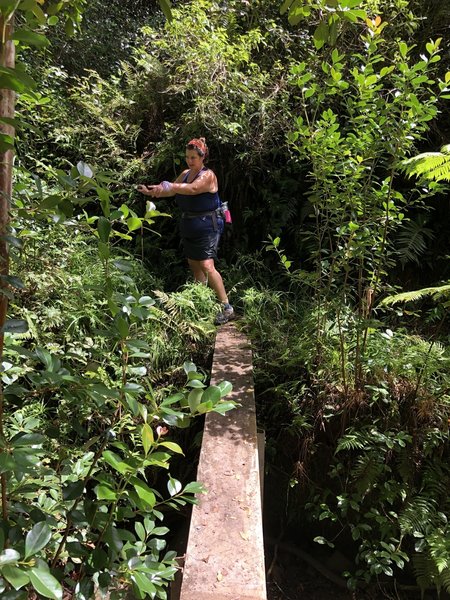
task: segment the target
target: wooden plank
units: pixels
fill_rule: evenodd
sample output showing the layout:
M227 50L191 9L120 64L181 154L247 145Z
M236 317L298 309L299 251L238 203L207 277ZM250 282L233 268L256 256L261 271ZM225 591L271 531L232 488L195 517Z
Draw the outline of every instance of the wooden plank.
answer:
M207 488L208 493L200 496L198 505L193 507L180 600L266 600L266 594L258 447L253 382L251 349L245 336L236 330L234 324L228 324L218 329L212 371L212 383L228 380L234 385L230 398L242 405L223 416L213 413L208 414L206 418L197 478Z

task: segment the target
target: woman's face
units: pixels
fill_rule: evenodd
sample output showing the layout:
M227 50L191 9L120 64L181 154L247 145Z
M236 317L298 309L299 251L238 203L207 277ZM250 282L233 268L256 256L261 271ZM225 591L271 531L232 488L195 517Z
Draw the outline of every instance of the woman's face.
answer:
M196 150L192 150L186 149L186 162L190 170L199 171L203 167L204 157L199 156Z

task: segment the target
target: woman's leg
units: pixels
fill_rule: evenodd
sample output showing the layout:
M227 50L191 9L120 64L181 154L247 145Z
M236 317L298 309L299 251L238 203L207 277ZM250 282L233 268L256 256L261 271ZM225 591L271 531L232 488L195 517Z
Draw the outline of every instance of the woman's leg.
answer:
M209 286L214 290L218 299L222 303L228 303L228 297L224 287L223 281L221 276L219 272L215 269L214 259L208 259L200 261L194 261L188 260L191 262L198 263L200 269Z
M195 282L196 281L205 284L207 283L207 277L203 270L201 266L201 261L191 259L187 258L190 269L193 274Z

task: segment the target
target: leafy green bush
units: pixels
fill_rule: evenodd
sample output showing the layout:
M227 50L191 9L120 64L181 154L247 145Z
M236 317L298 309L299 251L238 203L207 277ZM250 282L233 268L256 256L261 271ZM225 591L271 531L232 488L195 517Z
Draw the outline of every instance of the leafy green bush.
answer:
M140 218L125 204L126 198L112 194L106 173L94 173L86 163L80 163L68 173L50 168L44 180L19 171L15 194L10 252L15 274L6 276L4 292L10 298L10 318L5 325L2 370L0 465L3 515L0 524L0 590L5 597L23 599L33 590L42 596L59 600L66 593L80 599L109 594L111 598L124 598L131 586L137 598L167 598L167 586L177 570L174 553L166 549L166 512L193 503L203 487L196 482L179 482L173 474L174 457L184 456L176 431L185 430L196 417L212 411L223 413L234 406L223 399L232 387L226 382L208 387L206 369L197 369L193 357L206 368L214 329L212 322L216 304L211 289L193 284L171 296L157 290L159 283L123 244L133 242L132 233L153 225L161 214L152 210ZM89 206L102 214L89 216L84 209Z
M346 377L342 374L340 326L333 311L319 318L309 299L301 299L302 291L286 293L262 288L248 290L244 297L246 328L255 343L256 386L260 391L260 414L269 438L268 454L271 463L284 468L291 462L288 517L291 526L309 521L315 523L316 543L345 548L345 553L351 553L356 565L354 571L346 573L352 588L379 576L399 576L401 571L415 575L421 587L448 588L448 516L450 509L447 491L450 481L447 454L448 419L450 415L449 376L450 353L448 347L401 330L385 329L379 324L369 332L362 368L365 384L362 389L342 385L351 380L357 349L351 311L341 314L346 328ZM318 321L323 324L322 343L318 351L314 337Z

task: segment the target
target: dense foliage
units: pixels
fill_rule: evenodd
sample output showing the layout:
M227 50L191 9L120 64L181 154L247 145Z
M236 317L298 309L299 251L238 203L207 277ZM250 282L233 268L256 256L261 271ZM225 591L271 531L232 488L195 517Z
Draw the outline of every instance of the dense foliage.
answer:
M260 421L268 435L267 462L269 473L283 473L269 494L285 504L280 529L299 532L322 549L341 548L351 563L345 574L349 587L415 581L420 588L450 589L448 426L449 422L448 272L448 202L442 182L449 178L445 116L450 78L448 53L443 38L448 26L446 7L416 0L287 0L279 5L267 0L220 2L201 0L177 3L168 22L145 3L91 2L80 37L68 41L62 31L78 27L84 2L76 3L77 12L44 15L39 2L29 1L20 9L32 27L55 26L48 46L37 33L19 36L24 67L18 69L17 160L9 242L14 271L4 279L11 303L3 363L4 405L1 464L4 497L0 566L4 598L25 599L32 586L42 597L61 598L63 588L79 600L92 597L94 588L121 597L131 584L137 597L163 597L177 566L165 542L171 522L167 509L190 503L201 486L174 474L189 442L188 425L198 414L232 408L223 398L230 386L208 387L206 372L215 304L209 289L194 285L178 288L185 278L170 201L151 212L133 190L134 183L172 179L182 168L185 139L205 134L223 198L229 200L234 220L234 241L226 249L225 273L234 304L244 312L244 326L254 343ZM400 281L426 289L398 294ZM440 153L414 154L443 147ZM27 47L45 46L44 54Z

